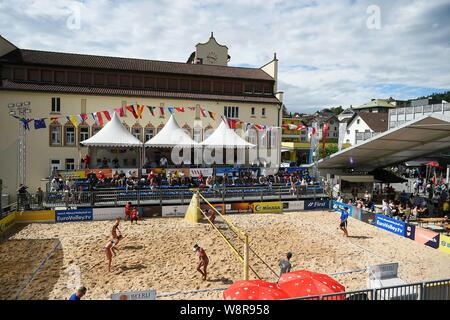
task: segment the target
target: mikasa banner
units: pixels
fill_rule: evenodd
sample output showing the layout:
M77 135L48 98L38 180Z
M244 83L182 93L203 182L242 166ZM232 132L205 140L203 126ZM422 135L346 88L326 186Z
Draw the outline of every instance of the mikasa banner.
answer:
M253 212L256 213L281 213L283 210L283 206L282 202L278 201L276 202L261 202L253 203Z

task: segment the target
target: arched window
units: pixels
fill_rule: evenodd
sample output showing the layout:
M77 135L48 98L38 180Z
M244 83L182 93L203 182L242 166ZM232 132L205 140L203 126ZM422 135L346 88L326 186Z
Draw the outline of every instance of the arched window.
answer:
M193 137L193 133L192 130L188 124L185 124L182 128L191 138Z
M157 131L158 134L162 129L164 126L164 124L162 123L158 126Z
M131 131L132 135L138 139L138 140L142 140L142 128L140 124L139 123L135 123L132 127Z
M79 145L83 141L89 138L89 125L84 122L78 126L78 137Z
M148 123L145 128L144 131L144 142L148 141L149 140L155 136L155 130L154 126L150 123Z
M76 142L76 129L74 125L70 122L68 121L64 126L64 146L75 146Z
M61 146L62 144L62 126L59 122L55 121L53 121L49 126L49 145L52 146Z

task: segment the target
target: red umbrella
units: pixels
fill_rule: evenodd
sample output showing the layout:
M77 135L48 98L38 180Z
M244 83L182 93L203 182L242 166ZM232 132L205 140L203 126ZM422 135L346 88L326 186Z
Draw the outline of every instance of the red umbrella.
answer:
M298 297L312 296L336 293L345 291L345 287L327 275L304 270L300 270L283 274L279 280L278 284L279 288L286 292L291 298ZM340 300L345 298L344 296L335 298Z
M285 292L278 288L276 284L268 282L261 280L249 280L247 281L241 280L237 281L226 290L223 293L224 300L274 300L285 299L290 298Z
M430 161L432 162L429 162L425 164L426 166L435 167L439 167L439 163L435 161Z

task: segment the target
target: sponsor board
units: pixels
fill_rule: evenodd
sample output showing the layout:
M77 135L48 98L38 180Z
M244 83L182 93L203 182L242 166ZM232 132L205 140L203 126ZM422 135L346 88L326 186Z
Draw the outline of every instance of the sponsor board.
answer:
M376 219L375 224L377 227L396 234L402 236L404 236L405 232L405 222L401 221L385 216L381 214L376 214Z
M283 210L283 206L282 202L278 201L274 202L259 202L253 203L253 213L281 213Z
M40 210L38 211L32 211L16 212L15 220L19 223L36 222L55 222L55 211L51 210Z
M186 168L180 168L178 169L166 169L166 173L169 174L169 173L173 175L171 176L181 176L181 172L185 178L190 176L190 169Z
M364 223L374 224L376 217L375 213L362 210L361 215L361 221L366 222Z
M0 235L1 235L14 225L15 221L15 214L17 213L12 213L0 220Z
M58 171L58 172L64 180L71 179L85 179L86 177L86 170L81 170L77 171Z
M55 210L55 221L58 222L65 222L86 221L92 221L93 219L93 212L92 208L85 208L81 209L71 209L59 210Z
M125 217L124 208L94 208L93 211L93 220L95 221L114 220L118 217L122 218L123 220Z
M289 201L283 203L283 207L284 211L303 211L304 209L304 201Z
M225 205L221 203L219 204L211 204L220 214L224 214L225 212ZM206 204L201 204L200 206L203 211L210 209L210 206Z
M187 205L181 205L179 206L163 206L162 209L162 217L184 217L188 207Z
M405 237L410 239L413 240L415 239L415 231L416 227L415 225L407 224L406 223L405 230Z
M231 167L227 168L215 168L215 174L218 176L223 176L225 174L229 175L235 172L237 173L239 172L239 168L234 168Z
M450 254L450 237L442 234L440 236L439 245L438 249L448 254Z
M414 240L422 244L424 244L433 248L437 249L439 246L439 233L434 232L430 230L425 229L418 227L415 228Z
M249 202L243 202L239 203L229 203L225 205L225 212L228 214L247 213L252 213L253 211L253 204Z
M127 292L115 293L111 295L111 300L156 300L156 290L149 290L145 291L137 291Z
M201 173L204 177L212 176L213 174L213 168L193 168L195 169L190 169L190 176L193 177L199 177Z
M352 216L353 210L353 206L342 203L341 202L333 201L333 208L334 210L339 212L345 208L349 209L348 210L349 216Z
M304 203L304 210L325 209L329 207L329 200L305 200Z
M112 178L112 169L86 169L85 172L87 176L90 173L95 173L97 177L98 179L99 177L100 172L102 172L106 178Z
M123 173L127 178L130 177L137 178L139 170L136 168L121 168L119 169L112 169L112 176Z

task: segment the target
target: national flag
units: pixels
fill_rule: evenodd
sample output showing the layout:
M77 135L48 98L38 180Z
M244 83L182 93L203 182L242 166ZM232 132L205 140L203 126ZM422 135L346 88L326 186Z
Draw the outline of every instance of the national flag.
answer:
M41 118L43 119L34 119L34 127L35 129L39 129L46 128L45 118Z
M124 113L123 107L117 107L119 108L115 108L114 111L119 114L120 117L124 117L125 115L125 111Z
M177 112L185 112L185 111L184 107L179 107L175 108Z
M76 127L78 126L77 121L77 116L72 115L70 116L66 116L67 120L70 122Z
M137 105L137 114L140 119L142 119L142 114L145 107L144 105Z
M127 108L126 109L130 111L133 115L136 120L138 117L138 116L133 105L129 105L125 107Z
M29 123L30 122L34 120L32 119L30 119L20 118L20 120L22 123L25 129L26 130L30 130Z
M147 107L149 110L152 116L155 116L154 112L154 108L156 107L151 106L147 106Z
M188 107L189 110L194 111L197 109L194 107Z
M57 121L60 117L52 117L50 118L51 122Z
M228 127L232 129L236 129L237 125L239 122L239 120L235 119L228 119L227 121Z
M159 107L160 111L161 117L164 117L165 116L165 112L164 107Z
M111 116L109 112L110 111L103 111L104 114L108 121L111 121Z
M204 109L200 107L200 111L203 117L206 117L206 114Z
M174 112L174 107L169 106L168 109L168 110L172 115Z
M296 126L296 130L299 131L306 129L306 126L302 124L298 124L300 125Z
M77 116L77 117L80 123L84 123L88 118L87 114L80 114L78 115Z
M103 126L104 124L103 118L102 117L101 112L97 112L96 115L98 119L99 126Z
M265 126L263 125L256 124L254 125L258 130L262 131L265 130Z
M208 111L210 118L212 118L215 122L217 114L214 112Z
M325 156L325 147L326 141L328 130L328 123L326 123L323 125L323 129L322 146L322 158L326 157Z
M96 113L91 113L91 115L93 119L96 123L97 126L100 126L100 124Z

